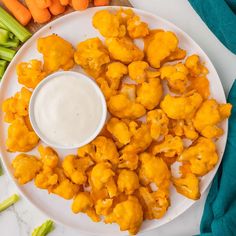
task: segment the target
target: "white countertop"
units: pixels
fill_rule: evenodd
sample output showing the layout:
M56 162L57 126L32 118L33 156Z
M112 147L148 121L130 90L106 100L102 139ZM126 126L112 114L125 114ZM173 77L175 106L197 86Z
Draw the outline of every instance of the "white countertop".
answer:
M227 94L236 76L236 56L224 47L209 30L204 24L199 17L193 10L186 0L133 0L129 0L135 7L150 11L169 20L178 26L186 32L199 44L208 55L214 64L223 84L226 94ZM0 214L0 236L29 236L34 228L44 222L48 218L40 212L28 202L22 198L19 202ZM204 194L201 199L194 204L190 209L171 222L155 230L139 235L148 236L188 236L200 233L199 232L199 226L205 200L207 194ZM0 202L12 194L18 192L16 186L11 182L6 173L0 177ZM76 231L68 228L61 225L56 225L55 230L49 236L86 236Z

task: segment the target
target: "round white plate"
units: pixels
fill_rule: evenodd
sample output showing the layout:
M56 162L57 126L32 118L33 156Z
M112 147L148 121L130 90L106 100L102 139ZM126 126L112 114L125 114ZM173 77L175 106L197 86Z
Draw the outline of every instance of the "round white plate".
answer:
M0 143L1 154L4 165L12 179L18 187L20 192L36 207L54 220L63 224L77 229L81 231L95 235L123 235L128 232L120 232L119 227L115 224L93 223L85 214L73 214L70 209L71 202L63 199L53 194L48 194L46 190L37 189L32 182L22 186L17 183L12 174L11 161L16 154L7 153L5 143L7 136L7 124L3 122L3 115L0 111L0 132L1 136ZM19 51L9 66L2 80L0 91L0 103L2 104L3 100L15 94L21 87L17 82L16 69L16 65L20 62L32 59L42 59L42 55L37 52L37 39L51 34L55 33L72 43L75 47L79 42L91 37L101 37L99 33L92 26L91 20L95 12L104 8L91 8L82 12L74 12L58 19L48 24L32 36L32 37ZM141 17L143 21L147 22L152 29L157 28L161 28L175 32L179 39L179 46L184 49L190 54L197 53L205 63L209 71L208 79L210 80L212 97L216 98L218 102L226 102L225 96L223 90L218 74L207 56L199 46L185 33L180 29L171 23L159 17L144 11L133 9ZM145 221L142 226L141 231L151 230L169 222L189 208L194 202L177 193L172 186L171 191L171 205L166 215L160 220ZM225 147L227 135L227 120L221 124L226 133L221 137L217 143L218 152L221 160ZM207 175L202 178L201 185L201 193L204 192L211 182L221 161L219 161L217 166ZM57 149L61 157L70 153L76 153L76 150L69 150L65 151ZM30 152L38 155L36 149ZM110 7L110 9L116 9L116 7ZM74 69L78 71L79 67Z

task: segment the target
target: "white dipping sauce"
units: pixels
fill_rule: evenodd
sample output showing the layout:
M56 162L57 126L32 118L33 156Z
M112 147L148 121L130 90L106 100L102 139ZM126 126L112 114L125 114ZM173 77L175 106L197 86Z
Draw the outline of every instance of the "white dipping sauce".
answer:
M43 140L56 146L67 147L76 147L90 139L98 130L101 125L102 119L104 119L104 104L99 89L87 78L76 76L69 73L65 73L49 79L39 89L35 95L32 107L34 114L34 120L39 132L41 135Z

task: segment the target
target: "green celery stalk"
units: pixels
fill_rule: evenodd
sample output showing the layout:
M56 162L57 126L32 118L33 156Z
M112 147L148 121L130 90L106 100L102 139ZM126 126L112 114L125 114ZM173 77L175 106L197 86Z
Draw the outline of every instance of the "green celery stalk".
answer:
M0 80L2 78L7 66L7 61L3 60L0 60Z
M7 42L9 38L9 31L8 31L4 29L0 28L0 44L3 43Z
M9 48L7 47L14 48L18 47L20 42L19 39L15 38L13 39L6 41L8 42L2 43L0 41L0 46L3 46Z
M4 25L0 20L0 28L2 28L6 30L10 30L5 26L7 25Z
M2 59L10 62L13 58L16 52L16 51L11 49L5 48L1 46L0 47L0 59Z
M16 194L13 195L2 202L0 204L0 212L4 211L6 209L15 203L19 200L19 196Z
M2 8L0 6L0 20L9 30L10 31L22 42L24 42L29 38L30 38L32 34L16 20Z
M34 229L34 231L33 231L31 236L45 236L49 233L54 229L54 225L53 221L49 220L48 220L45 222L40 226Z
M10 39L14 39L15 37L15 35L11 32L9 32L9 37Z
M3 174L3 170L1 162L0 163L0 176L4 175Z

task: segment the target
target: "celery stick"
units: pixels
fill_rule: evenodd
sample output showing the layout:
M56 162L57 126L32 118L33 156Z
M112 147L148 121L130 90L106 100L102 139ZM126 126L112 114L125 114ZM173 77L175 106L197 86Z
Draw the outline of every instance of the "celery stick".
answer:
M9 31L8 31L4 29L1 29L0 27L0 44L3 43L7 42L9 38Z
M30 38L32 34L17 21L9 14L2 8L0 6L0 20L21 42L25 42L28 38Z
M10 62L13 58L16 52L16 51L11 49L5 48L0 46L0 59L2 59Z
M6 69L7 65L7 61L3 60L0 60L0 79L1 79Z
M15 35L11 32L9 32L9 37L10 39L14 39L15 37Z
M7 25L4 25L0 20L0 28L2 28L6 30L10 30L5 26Z
M54 228L53 223L54 225L53 221L49 220L48 220L45 222L40 226L34 229L34 231L33 231L31 236L45 236L53 230Z
M15 48L19 46L20 41L16 38L12 39L7 41L8 42L2 43L0 41L0 46L3 46L9 48L10 47L11 48Z
M19 196L16 194L13 195L2 202L0 204L0 212L3 211L15 203L19 200Z

